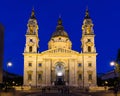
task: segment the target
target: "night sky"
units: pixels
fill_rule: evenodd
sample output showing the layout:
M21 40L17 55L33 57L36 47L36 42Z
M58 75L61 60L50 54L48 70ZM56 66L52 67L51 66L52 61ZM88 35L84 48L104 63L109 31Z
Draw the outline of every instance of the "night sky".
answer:
M32 7L34 6L35 12L39 27L39 37L40 41L39 43L40 47L39 51L41 52L42 51L47 50L48 45L47 45L53 32L55 31L59 15L63 16L62 17L64 27L67 32L69 36L73 46L72 49L80 52L81 50L81 41L82 31L81 29L83 21L85 14L86 7L88 6L89 12L94 24L94 32L96 36L95 38L97 53L98 53L97 60L97 73L104 73L109 71L113 69L113 67L110 67L109 63L116 58L118 48L120 48L120 38L119 40L120 34L120 0L1 0L0 3L0 22L4 25L5 29L4 52L4 69L9 71L9 72L22 75L23 73L23 57L22 53L24 52L25 42L25 35L26 33L28 20L31 14ZM6 68L7 61L11 61L13 63L13 67Z

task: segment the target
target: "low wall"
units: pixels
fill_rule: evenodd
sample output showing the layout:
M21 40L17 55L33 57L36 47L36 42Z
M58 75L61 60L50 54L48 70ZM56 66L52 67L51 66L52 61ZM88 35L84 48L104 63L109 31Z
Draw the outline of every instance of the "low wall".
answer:
M14 86L15 90L30 90L31 88L31 86L15 86L15 88Z
M89 87L89 90L92 91L101 91L108 90L109 87L105 86L101 87L97 86L95 87Z

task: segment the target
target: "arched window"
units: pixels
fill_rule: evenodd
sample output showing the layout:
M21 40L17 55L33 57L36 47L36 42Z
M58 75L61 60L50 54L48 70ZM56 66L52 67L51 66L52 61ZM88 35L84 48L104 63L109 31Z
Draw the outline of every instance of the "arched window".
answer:
M91 67L92 65L92 63L88 63L88 67Z
M31 67L32 67L32 63L28 63L28 66Z
M88 52L91 52L91 46L88 46Z
M78 80L82 80L82 74L78 74Z
M32 52L32 46L29 47L29 52Z
M80 63L78 63L78 67L81 67L83 65Z
M42 80L42 74L38 74L38 81L41 80Z
M30 38L30 42L33 42L32 38L31 40Z
M88 39L88 42L91 42L91 39Z
M41 67L42 67L42 63L39 63L38 66Z
M28 80L32 80L32 74L28 74Z
M92 80L92 74L88 74L88 80Z

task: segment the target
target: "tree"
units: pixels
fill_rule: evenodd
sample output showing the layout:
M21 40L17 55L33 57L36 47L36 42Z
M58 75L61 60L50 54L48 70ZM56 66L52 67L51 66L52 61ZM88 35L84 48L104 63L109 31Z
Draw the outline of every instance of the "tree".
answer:
M115 70L118 74L118 84L120 80L120 49L118 49L118 51L116 61L116 70Z
M116 61L119 65L120 63L120 49L118 49L118 51Z

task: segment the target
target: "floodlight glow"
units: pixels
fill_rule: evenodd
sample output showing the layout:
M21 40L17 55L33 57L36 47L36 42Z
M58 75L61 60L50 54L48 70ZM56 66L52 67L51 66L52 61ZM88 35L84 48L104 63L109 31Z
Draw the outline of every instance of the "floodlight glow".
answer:
M57 75L58 76L62 76L63 75L62 72L58 72Z

